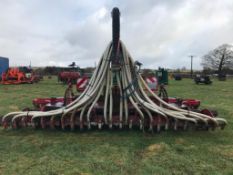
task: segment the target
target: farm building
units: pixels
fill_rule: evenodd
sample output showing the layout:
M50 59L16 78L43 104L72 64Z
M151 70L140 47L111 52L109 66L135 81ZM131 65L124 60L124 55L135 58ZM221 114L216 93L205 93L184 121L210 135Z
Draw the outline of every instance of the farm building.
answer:
M9 68L9 59L5 57L1 57L0 55L0 75L4 72Z

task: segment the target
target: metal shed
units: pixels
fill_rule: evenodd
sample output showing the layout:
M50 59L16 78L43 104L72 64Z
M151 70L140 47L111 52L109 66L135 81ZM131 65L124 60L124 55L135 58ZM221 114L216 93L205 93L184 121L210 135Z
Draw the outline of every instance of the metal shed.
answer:
M2 74L2 73L6 71L9 67L9 59L5 57L1 57L0 55L0 78Z

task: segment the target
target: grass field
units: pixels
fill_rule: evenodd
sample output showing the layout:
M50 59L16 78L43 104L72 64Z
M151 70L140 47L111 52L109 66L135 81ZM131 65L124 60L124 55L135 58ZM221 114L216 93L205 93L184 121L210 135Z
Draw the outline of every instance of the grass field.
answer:
M189 79L180 81L170 81L168 88L169 96L187 97L200 99L202 103L202 107L207 107L218 110L220 116L226 118L229 123L225 130L207 131L183 131L173 132L175 131L162 132L159 134L144 134L139 131L91 131L82 133L78 132L49 131L35 130L31 129L11 130L6 131L0 128L0 174L12 175L31 174L51 175L70 174L70 175L81 174L142 174L233 174L233 129L232 125L233 121L233 80L229 80L225 82L214 81L212 85L208 86L204 85L196 85ZM45 97L62 96L65 88L65 86L58 84L55 78L51 80L46 79L38 84L28 85L6 86L0 86L0 115L13 111L19 110L27 106L32 107L31 100L36 97Z

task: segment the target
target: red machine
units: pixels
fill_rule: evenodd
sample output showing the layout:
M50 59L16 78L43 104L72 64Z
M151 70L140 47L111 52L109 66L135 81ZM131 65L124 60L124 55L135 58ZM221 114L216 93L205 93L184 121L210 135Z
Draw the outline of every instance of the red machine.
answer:
M33 100L33 104L38 111L50 111L58 109L69 104L73 101L78 98L78 96L74 96L72 92L72 85L69 85L69 86L66 91L64 97L48 98L37 98ZM189 111L194 111L198 113L207 115L214 118L217 116L217 113L208 109L198 109L200 105L200 101L195 99L187 99L173 98L169 97L164 99L166 102L181 109L185 109ZM99 123L101 122L103 113L103 109L104 101L100 100L93 109L92 112L92 116L94 116L93 121L91 122ZM59 121L53 121L56 123L52 123L50 122L52 121L47 118L43 118L45 119L41 119L39 123L40 127L44 128L51 127L49 128L59 127L62 125L66 126L70 125L69 121L64 120L63 123L57 122ZM138 124L138 117L136 114L136 110L132 108L132 107L129 103L129 118L131 127L129 126L130 128ZM16 123L12 125L13 128L17 128L24 124L22 124L22 122L27 125L27 123L30 123L30 117L28 121L21 121L21 125L17 124ZM113 116L113 123L119 123L119 117L114 115ZM159 121L153 121L156 122L163 123L166 122L161 119L163 118L158 118ZM83 125L79 122L80 128L81 129L83 129ZM3 123L3 126L7 129L8 125ZM145 121L145 123L149 122L150 121ZM27 109L26 109L26 111L31 111ZM34 127L38 127L36 124ZM160 132L160 128L156 128L159 130ZM83 121L84 123L88 121ZM78 122L80 121L76 121L74 122ZM176 126L179 127L179 125ZM97 126L100 127L102 126Z
M64 97L41 98L37 98L33 100L33 104L35 108L32 112L35 111L51 111L56 110L68 105L80 96L74 96L72 90L72 85L70 84L66 90ZM165 101L173 106L190 111L194 111L198 113L207 115L213 118L217 117L217 113L208 109L199 109L200 104L200 100L192 99L184 99L168 97L163 99ZM62 123L57 120L52 120L49 118L42 118L32 127L51 128L59 128L62 126L70 126L70 121L63 120ZM93 123L97 123L99 130L103 126L98 124L103 120L102 114L103 116L104 103L103 99L96 104L91 113L93 117L92 120ZM129 104L129 128L131 128L138 125L138 116L135 109ZM31 116L22 119L17 122L14 122L11 126L16 129L25 126L31 125ZM153 122L160 123L159 128L157 128L157 131L160 131L160 127L164 126L165 122L162 118L158 118ZM74 121L75 125L79 125L81 130L85 128L84 126L87 122L85 119L82 124L78 121ZM112 122L116 124L120 122L118 115L113 115ZM8 128L9 124L7 122L3 122L2 124L4 128ZM182 123L178 123L176 127L179 128L183 128ZM149 121L144 121L146 126L149 127ZM161 90L160 87L157 93L160 93ZM23 110L30 112L30 109ZM156 100L151 97L152 100L156 102ZM224 128L225 124L221 127ZM202 127L198 129L203 129Z
M77 80L80 76L80 73L78 72L74 72L70 71L72 72L68 71L63 71L65 72L60 72L58 75L58 81L62 82L68 84L66 83L72 82L70 83L75 84Z
M188 128L205 130L219 128L223 129L227 125L227 121L223 118L216 117L210 110L199 110L200 101L192 99L185 99L169 98L163 85L160 85L157 94L153 92L143 78L141 74L140 68L142 64L138 61L134 61L123 42L120 39L120 12L118 8L113 8L112 13L112 42L108 45L95 69L91 78L84 91L78 96L73 96L71 85L66 90L64 98L51 98L34 100L34 104L40 108L32 111L28 110L8 113L2 117L3 126L6 128L11 125L14 128L28 127L32 126L35 128L49 128L53 129L57 128L74 130L75 129L115 129L138 129L151 132L171 129L176 131L177 129L187 130Z
M20 84L27 83L31 84L32 83L40 81L38 80L40 79L36 76L34 74L32 70L26 67L15 67L13 68L9 68L6 72L2 74L2 77L1 84Z

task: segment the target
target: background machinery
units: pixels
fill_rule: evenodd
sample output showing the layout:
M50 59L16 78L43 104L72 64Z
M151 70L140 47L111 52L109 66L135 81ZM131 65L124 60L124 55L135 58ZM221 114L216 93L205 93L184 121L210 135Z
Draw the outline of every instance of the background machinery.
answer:
M1 80L0 84L6 84L4 85L15 84L31 84L37 82L41 79L41 77L34 74L32 69L31 69L27 67L11 67L13 68L8 68L3 74L2 72Z
M45 109L38 111L34 110L32 111L28 110L8 113L2 119L4 127L12 126L13 128L28 127L32 126L35 128L49 128L54 129L59 128L72 130L77 129L81 130L94 128L99 129L105 128L112 129L117 129L136 128L145 131L151 132L171 129L173 130L193 128L205 130L219 128L223 129L227 123L225 119L216 117L209 111L203 111L197 109L199 102L197 101L176 99L161 98L150 89L140 74L140 70L141 64L133 59L123 42L120 39L120 12L118 8L113 8L112 13L112 40L108 45L101 58L97 66L84 91L79 96L72 96L71 90L67 90L63 102L68 98L67 104L55 105L49 109ZM54 99L54 104L59 99ZM174 103L170 103L173 99Z

